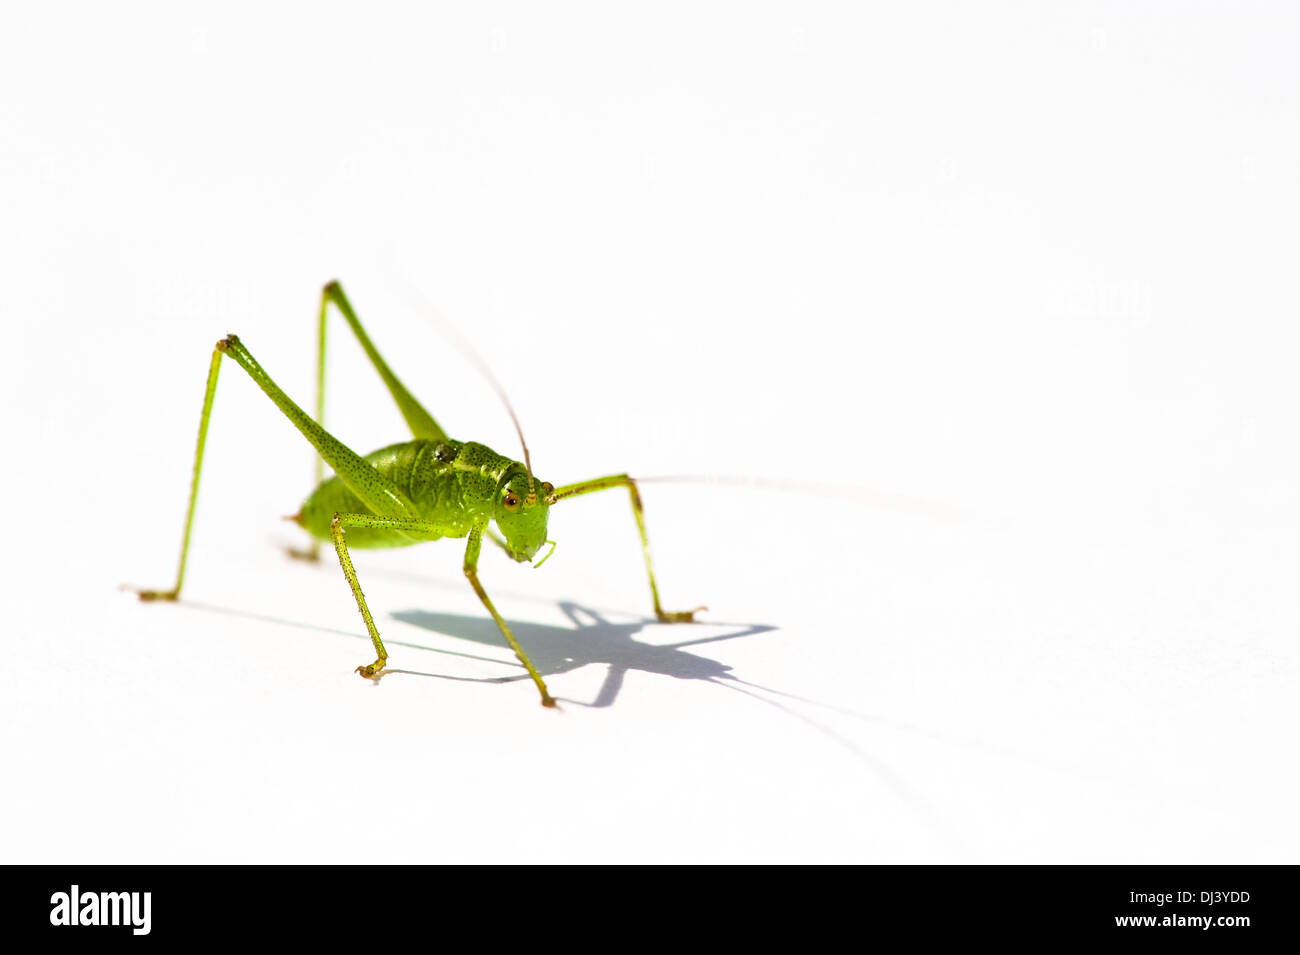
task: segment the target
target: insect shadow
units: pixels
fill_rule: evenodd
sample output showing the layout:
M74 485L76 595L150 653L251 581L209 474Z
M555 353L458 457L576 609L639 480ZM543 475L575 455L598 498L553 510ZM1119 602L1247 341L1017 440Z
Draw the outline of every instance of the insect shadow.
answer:
M778 628L761 624L720 624L741 627L737 631L664 645L656 645L635 640L635 635L654 620L642 620L623 624L611 622L598 611L571 601L561 601L556 605L575 624L572 628L522 622L511 624L527 647L538 670L547 675L570 672L592 664L607 664L609 673L595 698L589 703L573 702L592 707L612 706L630 669L677 678L713 682L732 679L729 666L682 648L761 634ZM392 612L392 618L434 632L496 647L502 645L501 635L492 620L481 617L416 610ZM502 678L498 682L528 679L527 674Z

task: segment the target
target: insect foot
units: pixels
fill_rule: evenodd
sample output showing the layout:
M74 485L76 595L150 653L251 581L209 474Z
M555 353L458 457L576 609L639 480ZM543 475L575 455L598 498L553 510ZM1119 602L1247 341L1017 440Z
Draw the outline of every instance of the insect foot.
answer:
M139 590L136 592L140 600L146 602L163 600L166 601L176 601L178 598L178 590L164 591Z
M678 611L674 612L662 611L657 612L658 619L662 622L671 623L687 622L691 623L695 622L694 617L696 613L703 612L708 610L707 606L700 606L689 611Z
M363 666L359 666L355 671L365 678L376 680L381 676L381 672L384 668L386 660L380 659L371 664Z

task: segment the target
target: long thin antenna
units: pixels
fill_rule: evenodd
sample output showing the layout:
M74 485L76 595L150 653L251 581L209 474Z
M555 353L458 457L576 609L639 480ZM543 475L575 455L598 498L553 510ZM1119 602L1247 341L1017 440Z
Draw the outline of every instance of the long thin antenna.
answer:
M700 474L694 475L676 475L636 476L637 483L688 483L748 488L844 499L879 507L953 521L969 521L978 519L980 515L969 509L900 494L846 485L745 475Z
M896 493L845 485L744 475L701 474L695 475L667 475L639 476L634 479L638 484L661 483L684 483L755 489L842 499L861 505L920 516L944 522L996 528L1006 532L1036 535L1045 534L1078 536L1075 532L1035 521Z
M469 361L473 364L490 385L504 405L514 425L522 447L528 479L529 491L524 503L529 507L534 506L537 500L529 451L519 420L506 392L486 362L461 334L452 323L442 317L417 287L403 275L396 275L398 289L409 308L430 318L443 336Z

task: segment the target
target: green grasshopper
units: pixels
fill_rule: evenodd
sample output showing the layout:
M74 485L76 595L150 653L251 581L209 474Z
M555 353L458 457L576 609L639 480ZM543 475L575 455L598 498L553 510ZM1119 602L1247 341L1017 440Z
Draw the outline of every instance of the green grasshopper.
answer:
M189 502L175 586L167 591L137 590L140 600L178 600L183 585L207 432L223 355L236 361L316 449L316 488L292 518L314 538L310 550L295 555L318 560L320 540L332 543L376 651L376 661L356 669L365 678L378 679L388 657L365 599L348 549L400 547L443 538L468 538L462 567L465 576L538 688L543 706L555 706L543 679L494 606L478 578L477 563L485 533L517 562L531 561L546 541L549 508L563 499L618 487L626 487L640 536L656 618L666 623L691 622L699 610L672 612L661 609L637 483L624 473L557 487L534 479L528 450L512 408L506 402L523 446L525 462L514 461L478 443L452 440L398 380L369 339L339 283L331 281L322 291L319 313L316 419L312 418L287 397L234 334L216 343L210 364L198 434ZM388 446L362 457L332 436L323 426L326 319L331 302L341 313L395 400L415 439ZM322 459L333 468L336 476L323 481ZM490 530L494 521L502 537Z

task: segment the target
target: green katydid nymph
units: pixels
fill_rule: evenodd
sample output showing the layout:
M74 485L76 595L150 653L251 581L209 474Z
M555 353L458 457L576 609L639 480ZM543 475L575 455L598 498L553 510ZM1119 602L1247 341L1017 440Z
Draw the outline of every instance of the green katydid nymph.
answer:
M223 355L237 362L316 449L316 488L292 518L313 537L311 549L297 555L317 560L321 541L332 543L378 656L372 663L356 668L364 678L378 678L388 657L365 599L348 549L398 547L445 538L467 538L463 567L465 576L538 688L544 706L556 705L543 679L488 596L479 579L477 565L484 534L516 561L531 561L547 541L548 508L567 498L617 487L627 488L642 545L655 615L663 622L691 622L699 610L672 612L661 608L636 480L622 473L557 487L535 479L526 445L514 411L505 400L525 453L523 463L498 454L482 444L452 440L391 371L368 337L340 285L331 281L322 291L319 309L317 403L314 419L288 398L234 334L217 342L211 359L199 428L189 501L175 585L167 591L137 590L140 600L177 600L183 585L207 432ZM415 439L388 446L362 457L332 436L323 426L326 319L331 302L341 313L392 395ZM323 481L322 459L334 469L335 476ZM500 537L489 528L495 522Z

